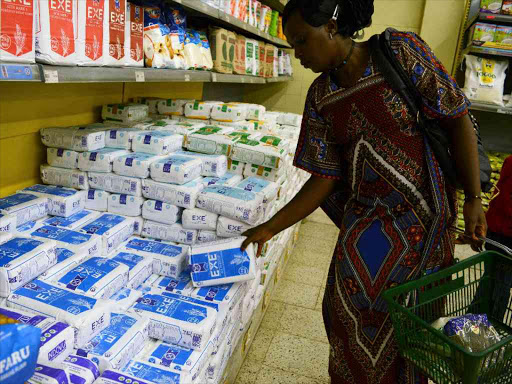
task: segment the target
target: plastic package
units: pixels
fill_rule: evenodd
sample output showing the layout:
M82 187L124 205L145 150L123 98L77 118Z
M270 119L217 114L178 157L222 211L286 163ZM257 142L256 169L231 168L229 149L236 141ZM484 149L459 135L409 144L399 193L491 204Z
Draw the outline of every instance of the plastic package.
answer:
M216 230L219 237L236 237L240 236L245 232L254 227L250 225L233 219L225 217L219 217Z
M143 7L127 2L126 18L127 16L125 34L126 39L125 50L126 54L125 65L131 67L144 67L143 35L144 19Z
M111 194L108 201L108 212L114 214L127 216L132 217L141 216L142 212L142 207L144 203L145 199L141 197L135 196L131 196L123 194Z
M125 123L131 123L141 121L147 118L149 113L149 108L147 105L139 104L109 104L103 106L102 113L102 119L105 121L109 121Z
M186 117L191 118L202 120L206 120L210 119L212 110L216 105L220 104L220 102L210 101L197 101L191 102L186 104L184 108L184 113Z
M2 15L4 15L4 20L0 33L4 38L4 43L0 48L0 61L4 62L19 63L35 63L35 11L33 2L18 3L14 6L6 3L2 8Z
M112 172L114 162L116 158L125 155L129 153L128 151L110 148L104 148L99 150L91 152L85 152L79 155L78 160L78 168L83 171L104 172Z
M89 234L95 234L101 236L102 242L102 255L108 255L117 248L134 233L134 219L112 214L103 214L92 222L80 228L81 232Z
M503 106L503 98L506 74L508 66L508 60L499 60L491 58L484 58L471 55L466 55L466 77L464 91L468 98L471 100Z
M279 168L288 153L289 142L276 136L267 135L262 137L257 140L246 139L242 139L236 142L233 149L232 159L252 164L260 165L272 168Z
M186 156L172 155L157 161L151 164L151 178L156 181L166 183L181 184L179 185L185 184L196 179L201 176L203 165L202 159L196 159Z
M79 153L75 151L61 149L55 148L47 148L47 161L50 166L64 168L72 169L76 169L78 165L78 159Z
M165 203L160 201L152 200L146 200L142 208L142 215L144 219L166 224L173 224L181 220L183 208L178 207L169 203Z
M106 147L111 148L116 148L120 149L131 150L132 146L133 138L137 135L144 132L144 130L137 128L117 128L113 129L106 130L105 143Z
M280 168L280 169L264 167L264 166L252 164L247 164L244 169L243 172L244 177L248 178L249 177L255 177L263 179L274 182L278 182L283 175L284 167Z
M142 295L142 292L134 289L127 288L123 288L116 293L110 297L110 301L113 302L113 306L115 309L115 311L120 311L125 312L129 310Z
M232 160L233 159L228 159L228 172L238 175L243 175L245 167L246 167L246 163L241 162Z
M192 133L199 129L203 128L206 124L202 122L198 123L194 122L195 123L183 122L176 122L175 120L171 120L176 124L171 125L165 129L171 132L181 135L187 135ZM182 151L178 151L176 153L180 152Z
M226 73L228 74L233 73L234 63L234 52L235 48L234 44L236 40L233 37L226 29L215 27L210 27L209 35L211 46L211 53L213 61L213 69L215 72Z
M130 153L123 156L118 157L115 161L113 167L114 172L119 175L123 176L140 178L144 179L149 177L150 173L150 168L151 164L165 157L159 156L147 153Z
M77 50L77 64L83 66L103 66L108 52L104 50L104 38L108 32L106 30L109 26L109 16L104 12L108 9L105 5L105 0L101 1L91 2L84 1L78 3L78 34L76 42Z
M76 253L80 253L84 252L90 256L98 256L101 250L101 238L98 236L84 233L79 230L75 231L68 230L64 228L49 226L41 226L30 233L31 237L35 238L53 240L57 241L57 246L69 249Z
M26 236L30 237L32 232L44 226L44 221L50 218L50 216L46 216L42 218L35 221L30 221L20 226L16 227L16 234L22 236Z
M212 109L211 116L212 119L217 121L224 122L235 122L245 120L247 117L247 109L245 105L241 104L220 104L222 105L217 105Z
M43 198L48 198L48 214L56 216L68 217L83 210L85 206L85 201L86 191L77 191L73 189L37 184L20 191L20 192L34 195Z
M89 186L92 188L115 193L126 194L134 196L142 196L142 184L140 179L131 177L128 177L107 173L88 172Z
M5 215L0 213L0 235L2 232L9 233L14 233L16 230L16 223L17 219L16 216L12 215Z
M87 191L85 203L85 208L96 211L106 212L108 208L108 199L111 193L99 190L91 189Z
M139 134L134 137L132 144L133 151L153 154L158 155L167 155L182 148L183 140L183 136L175 134L171 132L163 131L152 131Z
M213 242L219 240L219 239L215 230L198 230L196 242L196 244L201 244Z
M501 341L501 338L495 329L488 320L486 315L470 314L448 320L444 328L444 333L449 337L462 346L469 352L481 352Z
M218 217L218 215L214 213L200 209L193 208L191 209L187 209L183 211L182 220L183 227L187 229L195 229L212 230L216 229Z
M202 182L205 188L206 187L212 185L217 185L234 186L244 179L243 178L242 175L239 175L231 173L225 173L224 176L220 177L203 177Z
M111 259L111 260L124 264L129 268L129 272L128 281L126 285L127 288L134 289L140 286L146 279L152 275L153 271L153 260L151 257L143 256L128 252L122 251L116 253Z
M73 252L72 250L58 246L56 249L57 263L52 267L38 276L39 280L52 280L59 276L60 276L81 263L87 258L89 257L89 254L85 252Z
M233 132L233 128L228 127L206 126L189 135L185 136L183 144L189 151L198 152L213 155L225 155L229 157L231 155L234 144L239 138L235 136L229 136Z
M142 181L143 187L143 194L145 198L166 202L184 208L195 208L197 198L204 186L199 178L183 185L177 185L162 183L147 179Z
M72 188L83 190L89 189L87 173L81 171L61 168L53 167L44 164L40 166L40 172L41 180L46 184L47 184Z
M201 176L212 177L222 177L227 171L227 157L223 155L211 155L205 154L186 151L179 151L174 154L181 156L187 156L192 158L201 159L203 167L202 168Z
M173 115L180 116L184 116L184 107L187 103L192 102L192 103L196 100L184 99L168 99L166 100L162 100L158 101L157 105L158 113L171 116Z
M80 127L68 127L64 128L60 127L52 127L48 128L42 128L40 131L42 143L48 147L65 149L82 152L85 151L94 151L105 147L105 130L100 128Z
M182 295L189 296L193 292L194 288L192 284L190 273L187 271L183 271L179 276L175 278L166 276L161 276L155 281L150 285L156 289L159 289L166 292L170 292Z
M29 384L44 384L48 383L55 384L64 384L71 383L70 377L68 372L62 366L62 364L58 364L51 362L42 362L38 361L34 374L26 383Z
M93 384L100 374L98 367L94 362L89 359L73 354L71 354L63 363L64 368L68 371L70 379L70 384Z
M194 244L197 239L197 230L190 229L186 229L179 223L172 224L170 225L161 223L153 222L146 220L143 227L142 236L150 238L180 243L185 244Z
M91 211L85 209L77 213L66 218L55 216L49 218L44 220L43 223L44 225L53 226L64 228L70 230L75 230L84 225L96 219L100 214L99 212Z

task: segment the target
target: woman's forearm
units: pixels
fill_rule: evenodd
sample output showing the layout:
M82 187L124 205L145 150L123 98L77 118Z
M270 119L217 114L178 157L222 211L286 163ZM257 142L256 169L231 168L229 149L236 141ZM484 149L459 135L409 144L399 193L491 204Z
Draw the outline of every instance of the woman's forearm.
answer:
M318 208L335 190L338 181L312 176L306 183L294 198L267 223L272 228L272 232L276 234L302 220Z

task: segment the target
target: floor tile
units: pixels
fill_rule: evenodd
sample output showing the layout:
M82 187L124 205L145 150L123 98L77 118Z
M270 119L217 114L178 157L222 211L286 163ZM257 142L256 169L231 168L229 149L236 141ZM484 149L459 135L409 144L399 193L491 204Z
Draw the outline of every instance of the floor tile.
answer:
M314 222L305 222L301 227L300 231L303 235L314 237L321 240L336 238L339 232L338 228L334 225L323 224Z
M273 367L264 365L261 369L256 379L256 383L261 384L323 384L329 382L323 381L318 381L309 377L301 376L297 374Z
M327 336L324 330L324 324L322 314L320 311L289 305L287 305L281 318L280 325L280 331L289 334L321 342L328 343Z
M304 220L305 223L310 222L315 222L323 224L331 225L335 225L334 224L330 218L324 213L322 209L317 209L317 210L307 217Z
M295 245L295 249L299 250L304 251L314 252L322 254L332 254L334 248L335 242L335 238L327 239L328 240L323 239L323 240L310 236L304 235L305 236L299 235L299 238Z
M283 333L277 333L268 351L264 364L278 368L304 376L322 380L328 378L328 366L329 346L328 344L315 341Z
M322 311L322 305L325 291L325 287L326 286L322 287L319 293L319 296L318 296L315 308L316 311Z
M321 286L324 284L325 268L319 267L309 266L293 263L288 264L284 273L283 278L297 283L302 283L315 286Z
M256 361L263 361L272 342L275 334L275 330L266 328L260 328L257 333L246 358Z
M300 247L296 247L293 251L290 258L290 262L287 267L291 264L300 264L306 266L312 267L323 268L323 269L328 267L332 258L332 250L327 253L325 252L308 249L301 249Z
M288 304L295 305L307 308L314 309L316 304L320 287L316 287L308 285L296 283L288 280L281 279L275 293L274 300L280 301Z
M260 370L262 366L262 361L257 361L250 359L246 358L241 367L235 382L235 384L256 384L256 379Z
M274 300L271 300L270 304L261 323L260 327L265 328L275 329L279 329L280 325L280 320L282 316L286 306L286 304L282 302ZM288 265L287 269L290 266Z

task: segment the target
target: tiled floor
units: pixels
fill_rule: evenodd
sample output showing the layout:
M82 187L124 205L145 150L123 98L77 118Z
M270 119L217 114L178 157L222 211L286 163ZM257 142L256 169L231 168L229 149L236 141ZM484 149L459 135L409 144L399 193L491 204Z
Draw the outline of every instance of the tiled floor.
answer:
M286 268L285 272L276 289L274 296L237 378L236 384L329 384L330 380L327 372L329 348L322 320L321 305L328 267L336 242L338 230L330 220L322 211L318 210L304 220L298 242ZM458 246L457 257L462 259L474 254L469 247Z

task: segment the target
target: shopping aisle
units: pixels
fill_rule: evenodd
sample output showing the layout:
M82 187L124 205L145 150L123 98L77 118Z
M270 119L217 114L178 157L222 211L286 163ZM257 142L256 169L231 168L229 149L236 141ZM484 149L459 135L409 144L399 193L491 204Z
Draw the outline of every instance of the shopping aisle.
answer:
M237 378L236 384L317 384L329 383L329 377L327 372L329 348L322 320L321 305L328 268L339 230L320 209L307 218L302 224L298 241L281 280L276 288L275 293L249 352Z

